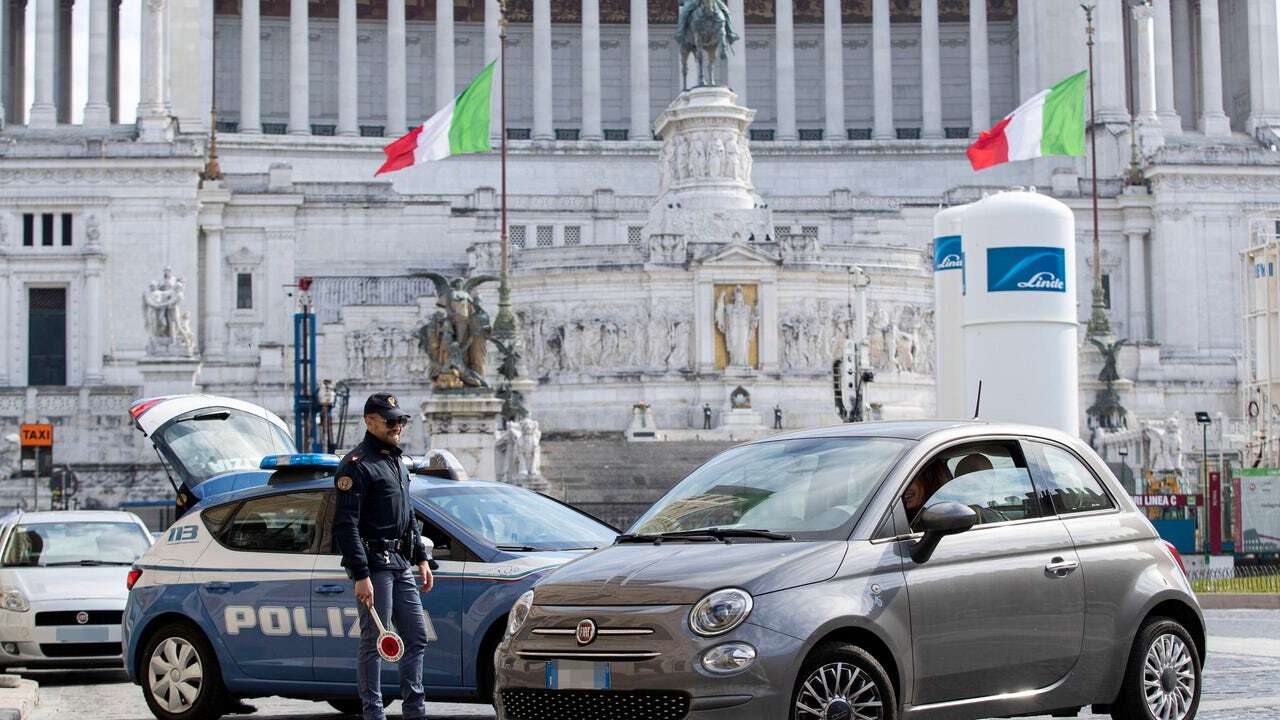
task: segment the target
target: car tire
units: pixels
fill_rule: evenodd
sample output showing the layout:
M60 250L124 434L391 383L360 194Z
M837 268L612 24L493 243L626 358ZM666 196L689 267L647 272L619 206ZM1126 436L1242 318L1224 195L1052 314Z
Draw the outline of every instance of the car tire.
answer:
M1200 658L1190 634L1180 623L1169 618L1155 617L1147 620L1139 630L1130 653L1121 690L1111 707L1111 715L1114 720L1192 720L1197 713L1202 687Z
M224 714L228 695L223 684L216 654L201 631L189 624L179 622L167 624L151 635L145 647L139 669L139 677L145 700L153 715L160 720L215 720Z
M881 664L870 653L855 645L839 642L823 642L814 649L803 664L791 697L789 717L793 720L818 720L825 717L870 717L876 720L896 720L897 714L896 694L891 681Z

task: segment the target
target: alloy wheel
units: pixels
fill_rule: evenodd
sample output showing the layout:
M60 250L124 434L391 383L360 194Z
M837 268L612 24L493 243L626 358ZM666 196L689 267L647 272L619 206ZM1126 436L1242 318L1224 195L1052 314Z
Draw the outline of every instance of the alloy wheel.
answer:
M1159 720L1183 720L1188 714L1195 696L1196 687L1195 666L1189 650L1181 638L1173 634L1161 634L1153 640L1144 661L1142 686L1144 698L1151 715Z
M804 682L795 702L796 720L879 720L882 716L882 702L879 691L869 675L861 669L850 663L836 662L817 667Z
M186 712L192 708L203 686L204 674L200 657L195 647L185 639L178 637L170 637L157 645L151 656L148 667L149 688L152 696L158 704L168 712L176 714Z

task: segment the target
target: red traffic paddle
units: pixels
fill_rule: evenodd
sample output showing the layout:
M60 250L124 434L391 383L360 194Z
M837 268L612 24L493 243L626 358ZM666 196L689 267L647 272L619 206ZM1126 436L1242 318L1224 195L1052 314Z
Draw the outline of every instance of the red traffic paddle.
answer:
M402 657L404 650L403 642L399 635L385 628L375 608L371 604L368 608L379 631L376 645L379 653L382 658L390 662L396 662Z

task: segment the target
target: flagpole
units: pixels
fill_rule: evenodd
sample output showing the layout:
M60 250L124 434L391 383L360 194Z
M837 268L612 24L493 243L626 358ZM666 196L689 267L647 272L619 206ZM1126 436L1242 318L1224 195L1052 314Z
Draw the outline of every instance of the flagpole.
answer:
M1089 123L1092 186L1092 221L1093 225L1092 240L1092 311L1087 327L1087 335L1091 337L1103 337L1110 336L1112 332L1106 311L1102 281L1101 258L1099 231L1098 184L1096 138L1096 105L1094 91L1094 60L1093 56L1094 38L1093 12L1096 6L1096 0L1087 0L1081 4L1086 16L1086 30L1088 55Z
M509 279L509 247L507 205L507 117L506 94L505 50L507 27L507 0L496 0L499 7L499 24L500 120L500 274L498 312L493 325L493 336L508 342L516 336L516 321L511 309Z

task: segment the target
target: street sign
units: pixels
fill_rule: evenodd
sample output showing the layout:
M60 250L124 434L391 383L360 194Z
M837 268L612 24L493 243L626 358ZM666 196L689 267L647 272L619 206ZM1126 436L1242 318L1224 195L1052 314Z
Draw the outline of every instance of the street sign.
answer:
M20 425L20 443L22 447L53 447L53 425L46 423L30 423Z
M1132 498L1136 506L1147 508L1167 508L1194 507L1201 504L1201 498L1199 494L1149 494L1145 495L1134 495Z
M1222 533L1221 472L1212 470L1209 474L1209 492L1210 490L1208 517L1210 554L1219 555L1222 551Z

